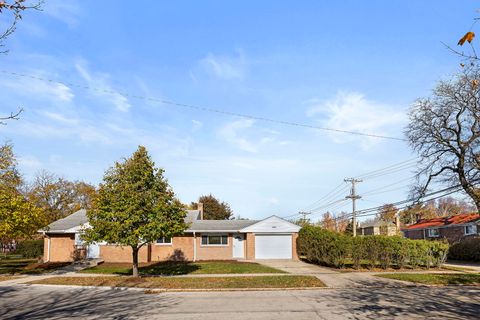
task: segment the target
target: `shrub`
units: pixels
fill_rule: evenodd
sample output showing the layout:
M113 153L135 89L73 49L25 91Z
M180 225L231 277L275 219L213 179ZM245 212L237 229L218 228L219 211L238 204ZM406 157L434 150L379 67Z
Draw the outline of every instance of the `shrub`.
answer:
M467 237L451 245L448 255L449 259L461 260L476 261L480 261L480 237Z
M24 240L17 244L15 252L16 254L20 254L25 258L38 258L42 256L43 254L44 244L43 240Z
M361 267L362 263L366 263L367 268L372 268L379 266L385 270L392 267L403 268L409 265L414 268L421 266L428 267L435 266L439 266L445 261L448 250L447 242L420 240L412 240L396 236L379 236L373 235L353 238L349 235L328 231L319 227L311 226L305 226L300 230L298 240L298 248L300 255L305 256L307 260L320 265L331 266L339 268L343 267L351 260L353 267L357 269Z

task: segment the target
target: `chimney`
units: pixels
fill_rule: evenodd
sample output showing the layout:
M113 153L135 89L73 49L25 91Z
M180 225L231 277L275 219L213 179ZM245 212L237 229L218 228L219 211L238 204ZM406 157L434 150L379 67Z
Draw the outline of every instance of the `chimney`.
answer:
M199 209L200 220L203 220L204 216L203 218L204 206L202 202L199 202L197 206L198 211Z

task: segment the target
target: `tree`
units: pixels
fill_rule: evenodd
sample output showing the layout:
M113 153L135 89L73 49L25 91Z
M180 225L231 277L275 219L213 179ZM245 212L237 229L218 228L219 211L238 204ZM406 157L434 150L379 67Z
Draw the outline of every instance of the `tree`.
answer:
M43 3L43 1L40 1L33 4L29 4L27 0L16 0L10 1L4 0L0 0L0 14L6 18L1 20L6 21L10 20L6 25L6 29L0 33L0 48L5 47L4 43L7 38L15 31L18 23L22 18L22 14L27 10L40 10ZM0 52L1 53L5 53L9 50L4 50Z
M322 217L319 223L320 223L321 227L327 230L332 231L337 231L337 226L336 221L333 215L329 212L325 212L322 216Z
M379 221L381 221L387 223L395 223L396 221L396 217L398 213L399 210L392 204L386 204L381 207L377 217Z
M475 209L473 206L465 201L455 199L451 197L444 197L446 198L441 198L436 201L436 211L438 216L445 217L452 216L464 213L469 213L474 211Z
M195 209L198 209L198 203L203 203L203 218L206 220L227 220L232 219L233 213L228 203L224 202L221 202L211 194L209 195L204 195L200 196L197 203L192 203L192 207Z
M17 161L14 155L12 145L8 144L4 144L0 149L0 240L3 245L12 241L32 237L40 227L44 227L47 223L45 213L40 209L33 205L20 191L23 183L22 179L17 168Z
M108 243L132 247L133 276L138 276L138 254L141 247L162 237L171 237L184 231L186 227L184 220L186 213L181 204L175 197L174 193L163 175L164 169L156 168L145 147L139 146L135 153L129 158L117 163L106 172L97 196L94 201L94 209L86 212L91 228L86 230L84 238L89 242L105 241Z
M480 175L480 79L480 69L476 67L463 68L461 73L450 80L441 81L433 91L431 96L417 100L409 111L409 124L406 129L406 133L410 146L420 155L419 168L417 174L418 186L414 192L420 198L424 195L430 185L434 181L445 183L452 187L459 186L474 202L478 211L480 212L480 193L478 188Z
M415 204L403 210L399 213L400 217L400 222L404 225L408 225L416 223L420 219L429 219L437 217L435 206L433 203L430 202L425 204Z
M90 209L92 206L92 200L96 193L95 187L87 183L78 181L72 182L60 177L46 171L40 171L37 175L33 184L28 191L28 198L39 207L44 209L48 216L49 223L65 217L80 209Z

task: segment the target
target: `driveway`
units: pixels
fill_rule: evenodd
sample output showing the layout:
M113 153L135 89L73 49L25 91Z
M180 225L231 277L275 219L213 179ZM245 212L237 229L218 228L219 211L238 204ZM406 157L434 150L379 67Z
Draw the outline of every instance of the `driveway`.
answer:
M410 286L417 286L412 283L376 277L374 273L360 272L339 272L332 269L312 264L306 263L302 261L284 260L257 260L256 262L285 271L292 274L305 275L311 275L318 278L331 288L347 288L370 287L387 287Z
M16 285L7 287L0 287L0 319L158 319L181 320L196 319L273 319L277 320L290 319L423 319L477 319L480 311L480 287L422 287L338 289L286 291L218 292L144 294L142 290L70 287L34 286Z

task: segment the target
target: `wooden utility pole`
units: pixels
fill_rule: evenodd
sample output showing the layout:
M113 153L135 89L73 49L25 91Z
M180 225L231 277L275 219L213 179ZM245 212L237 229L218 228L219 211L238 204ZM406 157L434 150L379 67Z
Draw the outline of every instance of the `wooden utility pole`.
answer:
M347 199L351 199L352 201L352 215L353 233L353 237L356 237L357 230L356 209L356 200L361 198L361 196L357 195L356 192L356 183L362 182L362 180L353 178L347 178L343 180L346 182L350 182L352 186L351 189L351 193L350 195L345 197Z
M310 212L306 212L302 211L298 213L300 214L304 217L302 218L303 224L306 224L307 220L306 216L312 213Z

